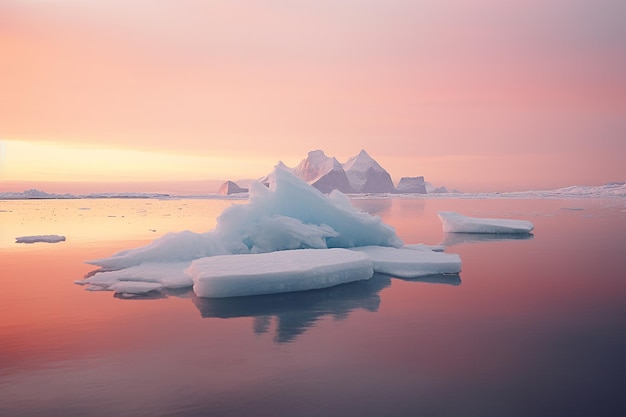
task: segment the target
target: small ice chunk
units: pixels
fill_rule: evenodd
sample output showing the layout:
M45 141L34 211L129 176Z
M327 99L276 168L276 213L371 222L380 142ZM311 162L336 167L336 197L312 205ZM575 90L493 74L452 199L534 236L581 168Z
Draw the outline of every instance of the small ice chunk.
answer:
M34 235L32 236L26 236L16 237L16 243L34 243L38 242L55 243L61 242L66 240L66 236L54 235Z
M466 216L452 212L439 212L438 215L442 223L444 232L449 233L529 233L535 228L531 222L523 220L480 218L475 218Z
M186 272L194 279L194 292L200 297L208 297L217 298L301 291L330 287L349 282L369 279L373 276L372 262L367 255L344 249L307 249L282 251L260 254L215 256L194 260Z
M158 290L163 288L163 285L159 283L145 282L127 281L123 281L115 284L107 288L111 290L119 294L144 294L153 291Z
M455 254L449 254L425 250L421 250L375 246L368 246L366 247L352 248L351 250L363 253L369 256L373 263L374 271L394 276L405 278L410 278L440 274L450 274L459 273L461 269L461 260L459 256Z

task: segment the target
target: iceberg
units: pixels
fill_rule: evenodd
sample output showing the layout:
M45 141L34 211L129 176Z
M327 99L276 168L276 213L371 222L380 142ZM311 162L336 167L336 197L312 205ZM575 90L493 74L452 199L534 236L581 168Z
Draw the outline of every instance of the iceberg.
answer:
M438 215L442 223L444 232L449 233L488 233L492 234L503 233L509 234L514 233L529 233L535 228L531 222L523 220L503 219L481 218L468 217L454 212L439 212Z
M123 297L136 295L162 293L167 290L192 287L197 297L223 298L305 291L333 287L342 284L370 279L375 272L403 277L419 277L437 274L451 274L460 272L459 256L437 252L443 248L424 245L409 245L405 247L393 228L383 223L380 218L356 209L347 196L336 190L326 195L298 178L288 168L277 166L268 187L258 182L251 185L249 203L229 206L218 218L216 228L204 233L185 231L167 234L142 247L120 251L111 257L87 261L102 268L75 283L87 286L87 290L110 290Z
M235 194L246 193L249 191L248 188L244 188L239 186L239 185L232 181L228 180L221 185L218 190L218 194L223 195L230 195Z
M200 297L219 298L301 291L331 287L350 282L369 279L373 276L372 260L366 255L345 249L304 249L258 254L215 256L194 260L186 271L192 278L194 283L193 290Z
M433 275L446 274L456 274L460 272L461 268L461 261L459 255L412 248L395 248L375 246L352 248L353 251L365 254L372 260L374 271L402 278L413 278Z
M281 250L341 248L372 245L401 247L402 243L393 228L383 223L380 218L358 210L352 206L350 201L342 192L334 191L328 196L297 178L288 169L277 167L273 175L273 181L269 188L260 183L252 183L249 204L229 206L218 218L216 229L203 233L185 231L167 234L145 246L119 252L110 257L86 262L110 270L122 269L148 262L173 262L188 261L210 256L269 252Z
M417 177L402 177L399 182L397 186L397 191L400 193L408 193L427 194L426 185L423 175Z

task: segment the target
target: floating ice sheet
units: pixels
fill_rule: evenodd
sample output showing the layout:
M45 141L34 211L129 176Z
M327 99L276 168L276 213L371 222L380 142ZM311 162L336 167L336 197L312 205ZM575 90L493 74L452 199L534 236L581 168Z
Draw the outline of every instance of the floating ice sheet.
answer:
M431 250L419 250L404 248L395 248L375 246L352 248L353 251L365 254L372 260L374 269L377 272L399 277L410 278L441 274L452 274L459 273L461 268L461 261L459 256L455 254L448 254L440 252L435 252Z
M349 282L368 279L373 275L372 262L367 255L344 249L304 249L258 254L234 255L207 257L195 260L186 271L194 280L194 291L198 296L215 298L265 294L300 291L330 287Z
M444 232L449 233L509 233L530 233L534 227L531 222L523 220L480 218L469 217L453 212L439 212L438 215L442 223Z

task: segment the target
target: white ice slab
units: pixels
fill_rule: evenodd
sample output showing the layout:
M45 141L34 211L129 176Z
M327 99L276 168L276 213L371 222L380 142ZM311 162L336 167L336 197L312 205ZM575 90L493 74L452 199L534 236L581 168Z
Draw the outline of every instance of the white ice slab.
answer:
M375 246L366 246L368 247L352 248L353 251L365 254L371 258L375 272L378 272L398 277L409 278L440 274L450 274L459 273L461 269L461 260L459 256L455 254L448 254L440 252L435 252L431 250L421 250Z
M259 254L215 256L195 260L186 271L194 280L194 291L198 296L218 298L310 290L329 287L354 281L370 279L373 275L372 262L367 255L344 249L302 249Z
M33 235L31 236L26 236L16 237L16 243L34 243L38 242L55 243L61 242L66 240L66 236L54 235Z
M454 212L439 212L438 215L442 223L444 232L449 233L529 233L535 228L531 222L523 220L503 219L481 218L468 217Z

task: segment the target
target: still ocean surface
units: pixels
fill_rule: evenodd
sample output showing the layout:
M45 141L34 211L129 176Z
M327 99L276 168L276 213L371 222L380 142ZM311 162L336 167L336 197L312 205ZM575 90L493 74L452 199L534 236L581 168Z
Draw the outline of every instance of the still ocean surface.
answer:
M376 215L394 227L405 243L446 244L446 252L460 254L463 263L460 276L409 280L379 275L367 281L309 292L218 300L198 299L189 288L157 297L121 299L108 292L89 292L73 283L95 268L83 262L144 244L169 231L207 231L214 227L216 218L226 206L246 201L195 200L113 199L0 201L0 416L121 416L626 416L626 199L400 199L353 200L355 206ZM443 235L437 211L454 211L471 216L530 219L536 226L531 239L499 239L482 236ZM15 244L16 236L60 233L68 238L62 243Z

